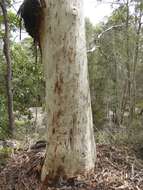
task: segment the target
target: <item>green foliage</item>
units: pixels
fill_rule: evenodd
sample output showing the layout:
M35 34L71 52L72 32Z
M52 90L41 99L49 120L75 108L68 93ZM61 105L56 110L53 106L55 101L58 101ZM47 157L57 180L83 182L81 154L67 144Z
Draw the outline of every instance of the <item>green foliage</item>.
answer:
M126 14L127 10L125 5L122 5L114 11L113 12L111 16L108 20L108 23L117 24L121 24L126 22Z
M11 30L16 31L19 26L19 20L17 15L11 11L9 11L8 14L8 16L10 27Z
M44 100L44 89L45 87L43 73L43 66L40 62L40 57L38 62L36 64L35 61L35 57L33 56L34 48L32 44L32 40L28 38L21 42L11 44L12 59L13 85L14 108L14 112L15 111L19 112L20 115L29 115L29 113L28 109L31 107L41 107ZM0 65L0 88L1 92L0 101L0 138L3 138L7 133L7 103L6 94L5 79L5 75L6 71L5 64L1 62ZM16 127L20 126L16 122ZM24 126L27 125L24 122Z
M12 69L12 81L13 87L14 107L14 111L16 111L23 115L29 115L28 111L29 107L42 106L42 103L44 99L44 85L43 68L42 64L39 63L41 62L39 54L35 55L36 46L35 48L32 41L30 38L26 38L28 39L25 39L21 42L11 42L10 49L11 49ZM0 67L0 94L1 92L0 101L0 138L3 138L7 136L7 130L8 116L7 112L6 79L6 70L7 66L5 63L4 54L3 56L3 51L1 48L0 53L0 60L1 58ZM6 4L8 12L8 18L10 33L11 34L12 30L14 32L18 30L19 28L19 21L17 15L13 12L11 8L14 1L9 0L11 1L6 1ZM2 45L2 41L4 29L4 27L0 27L0 45ZM2 26L3 22L3 17L4 16L0 15L0 26ZM36 63L35 59L36 55L38 57L38 61ZM10 39L14 40L12 35L11 37L10 35Z
M14 104L14 109L17 110L22 111L26 111L27 108L31 107L40 106L42 105L42 101L44 94L44 86L43 69L41 64L39 63L35 63L35 58L33 57L32 48L31 50L32 44L31 39L29 42L29 39L25 39L22 43L15 43L12 47L13 67L13 84Z
M88 54L89 72L90 85L92 101L93 116L96 133L97 142L102 143L118 143L133 144L142 143L143 131L142 127L143 123L142 114L143 90L142 83L143 79L142 75L143 69L143 54L142 47L143 43L142 36L143 35L142 30L138 31L139 27L140 16L142 11L142 2L137 0L135 6L129 7L124 2L121 3L119 7L115 10L113 12L106 23L101 23L96 27L87 22L87 31L86 35L88 41L93 42L92 47L96 45L95 51ZM127 17L128 9L129 8L129 14ZM87 42L88 47L91 45Z
M2 139L7 136L7 115L6 102L5 98L2 96L0 96L0 138L2 138Z
M7 114L7 108L6 95L5 90L6 92L5 83L5 73L6 67L4 66L6 66L4 62L3 57L2 51L0 51L0 61L1 59L0 64L0 138L4 139L3 138L6 136L7 136L7 121L8 123Z

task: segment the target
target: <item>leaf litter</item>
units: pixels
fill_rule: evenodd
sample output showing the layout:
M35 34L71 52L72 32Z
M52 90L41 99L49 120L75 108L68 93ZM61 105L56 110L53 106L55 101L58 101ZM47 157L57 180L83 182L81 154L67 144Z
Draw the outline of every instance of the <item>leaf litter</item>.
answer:
M40 149L27 151L23 151L19 153L13 155L13 157L9 160L7 164L0 172L0 190L143 190L143 160L139 159L135 156L135 152L129 148L125 146L120 146L122 147L117 146L103 145L97 145L97 157L96 161L95 170L92 174L84 176L80 176L73 178L54 186L54 184L44 187L40 180L41 169L44 161L45 149Z

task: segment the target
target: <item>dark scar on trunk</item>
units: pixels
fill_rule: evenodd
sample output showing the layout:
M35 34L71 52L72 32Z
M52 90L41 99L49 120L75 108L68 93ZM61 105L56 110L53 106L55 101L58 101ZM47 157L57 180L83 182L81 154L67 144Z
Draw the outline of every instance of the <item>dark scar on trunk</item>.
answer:
M46 6L45 0L24 0L19 9L17 14L20 18L20 39L21 37L22 20L24 23L24 27L25 25L26 30L31 37L33 38L34 42L34 44L36 52L36 61L37 59L37 53L38 47L42 58L42 51L40 39L40 33L41 23L43 19L43 9L47 7Z

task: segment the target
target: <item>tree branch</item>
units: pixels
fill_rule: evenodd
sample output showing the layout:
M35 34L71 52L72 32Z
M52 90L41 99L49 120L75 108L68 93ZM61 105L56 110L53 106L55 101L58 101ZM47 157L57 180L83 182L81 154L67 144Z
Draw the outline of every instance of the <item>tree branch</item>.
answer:
M87 50L87 53L91 53L95 51L99 46L98 46L95 44L97 40L98 38L98 40L106 33L114 29L119 28L125 26L125 24L121 24L119 25L115 25L108 28L102 32L97 36L97 39L95 39L89 44L94 44L94 46L90 49Z

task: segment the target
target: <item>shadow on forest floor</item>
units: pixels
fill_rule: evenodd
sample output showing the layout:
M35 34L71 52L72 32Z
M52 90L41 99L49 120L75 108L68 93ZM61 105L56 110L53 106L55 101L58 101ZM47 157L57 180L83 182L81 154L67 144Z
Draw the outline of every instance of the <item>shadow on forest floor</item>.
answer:
M28 152L24 151L16 154L10 159L5 167L1 170L0 175L0 190L60 190L143 190L143 160L139 160L135 155L134 151L127 147L123 146L118 146L102 145L97 145L97 159L95 167L95 173L87 177L80 176L81 181L74 178L74 180L69 180L57 187L53 187L41 188L40 176L42 163L44 158L45 150L43 149L32 150Z

